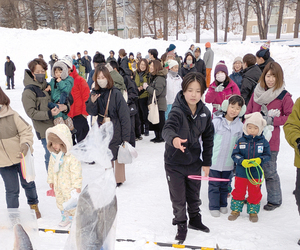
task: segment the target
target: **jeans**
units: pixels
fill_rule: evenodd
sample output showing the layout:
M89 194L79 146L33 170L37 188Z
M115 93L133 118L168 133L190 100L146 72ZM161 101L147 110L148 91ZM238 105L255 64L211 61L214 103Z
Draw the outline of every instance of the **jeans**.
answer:
M214 181L209 181L208 198L209 196L209 209L212 210L219 210L221 206L222 207L227 207L228 187L228 182ZM210 170L209 175L209 177L219 178L228 179L231 175L232 171L224 171Z
M165 113L165 122L168 118L168 114L170 113L172 106L172 104L168 104L167 107L167 109Z
M270 161L267 162L262 165L263 171L264 169L265 180L267 192L267 199L268 203L271 203L277 205L281 205L282 203L282 196L280 182L279 176L277 172L277 159L278 151L271 151L271 157Z
M46 169L48 173L48 167L49 163L50 153L47 148L47 143L46 138L42 138L44 139L41 139L42 144L45 150L45 156L44 154Z
M3 179L5 186L6 194L6 198L7 208L18 208L19 206L19 183L18 176L19 174L20 178L21 186L24 188L27 199L29 205L36 204L38 203L38 198L36 190L35 182L34 181L29 183L24 179L21 172L21 168L20 163L7 167L0 168L0 173Z
M10 81L11 83L11 87L14 88L14 76L7 76L7 88L11 89L10 88Z

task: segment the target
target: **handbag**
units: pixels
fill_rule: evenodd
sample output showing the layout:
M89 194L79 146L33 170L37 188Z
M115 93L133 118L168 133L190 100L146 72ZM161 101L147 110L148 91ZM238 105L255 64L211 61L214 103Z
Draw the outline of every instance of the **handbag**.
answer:
M155 90L154 89L153 94L152 100L151 104L148 105L148 111L149 109L148 118L149 122L151 122L153 124L158 124L159 122L159 113L157 100L155 92Z
M108 99L104 115L101 115L99 112L99 116L103 117L102 123L100 124L103 124L110 121L110 117L108 117L108 110L110 99L111 94L111 90L110 90Z

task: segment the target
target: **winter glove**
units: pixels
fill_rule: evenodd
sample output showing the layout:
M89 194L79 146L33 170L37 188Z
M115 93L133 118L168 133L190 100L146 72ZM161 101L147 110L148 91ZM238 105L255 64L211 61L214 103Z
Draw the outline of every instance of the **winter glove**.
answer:
M259 165L261 164L261 159L258 157L256 158L249 159L249 162L254 162Z
M143 88L146 90L149 85L145 82L143 84Z
M22 158L22 153L24 156L25 157L28 151L29 145L26 143L22 143L20 147L20 151L17 156L17 158Z
M269 142L272 137L272 133L274 130L274 126L270 125L268 125L264 128L263 132L263 136L264 135L266 140Z
M224 90L224 86L223 83L219 85L215 88L215 92L222 92Z
M271 117L266 115L262 117L264 118L262 119L265 119L267 123L267 125L273 125L273 117Z
M273 117L279 117L280 115L280 110L276 109L272 109L268 111L268 116L275 118Z

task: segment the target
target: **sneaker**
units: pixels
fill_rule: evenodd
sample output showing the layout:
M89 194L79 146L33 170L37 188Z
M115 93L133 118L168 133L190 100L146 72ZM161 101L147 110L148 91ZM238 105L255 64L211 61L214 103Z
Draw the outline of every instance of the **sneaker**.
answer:
M144 135L147 136L149 136L149 131L145 131Z
M226 207L222 207L221 206L220 211L222 214L227 214L228 212L228 208Z
M254 223L258 221L258 217L256 213L252 213L254 214L249 214L249 220Z
M69 225L70 223L71 225L71 221L69 217L71 217L67 215L69 214L65 212L66 213L62 214L62 219L60 223L58 225L61 227L65 227Z
M154 142L158 139L156 137L152 139L151 138L150 142Z
M163 138L159 138L155 140L154 143L158 143L165 142Z
M6 90L10 90L10 88L6 88Z
M281 206L281 204L273 204L268 202L263 208L265 209L263 210L270 211L275 210L277 208Z
M232 211L228 218L228 220L233 221L237 219L240 215L240 212L236 211Z
M220 211L218 210L210 210L211 215L214 217L220 217Z
M139 136L141 137L136 137L135 141L136 139L136 141L141 140L143 140L143 137Z

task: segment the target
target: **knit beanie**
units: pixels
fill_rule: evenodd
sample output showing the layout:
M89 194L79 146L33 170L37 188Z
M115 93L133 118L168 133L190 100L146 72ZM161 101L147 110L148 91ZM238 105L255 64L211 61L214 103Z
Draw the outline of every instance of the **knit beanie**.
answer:
M168 67L167 65L168 69L170 69L175 66L177 65L178 67L178 62L174 60L169 60L167 61Z
M260 48L260 50L265 49L270 49L270 45L271 41L267 41L267 42L263 44Z
M220 71L224 72L228 77L228 70L227 66L226 66L224 61L222 60L218 62L215 68L214 77L216 77L216 74Z
M211 43L210 42L206 42L205 45L206 48L210 48L211 47Z
M64 56L64 57L61 61L65 63L68 67L72 69L73 65L73 59L68 55Z
M270 41L269 41L265 43L261 46L259 51L257 51L256 55L257 57L261 57L265 60L268 60L270 56Z
M247 124L252 124L258 127L259 129L258 135L262 135L260 134L262 133L264 128L267 124L267 122L263 118L260 112L256 112L249 114L245 115L245 121L243 127L243 132L247 135L248 135L247 130Z
M129 54L129 58L132 54L133 58L134 56L133 52L130 52Z
M169 52L174 50L175 48L176 50L176 46L174 44L170 44L167 50Z
M233 71L235 71L234 64L239 61L242 63L243 63L243 61L242 57L239 57L239 56L235 58L233 62Z

